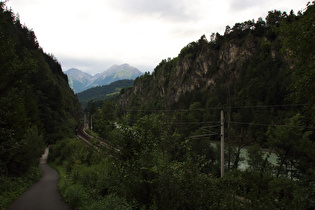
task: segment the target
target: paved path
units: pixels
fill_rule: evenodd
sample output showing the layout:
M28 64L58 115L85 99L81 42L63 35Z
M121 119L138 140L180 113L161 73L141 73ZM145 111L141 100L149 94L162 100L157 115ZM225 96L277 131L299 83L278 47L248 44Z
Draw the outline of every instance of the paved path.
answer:
M43 172L43 176L40 181L33 185L9 206L8 210L71 210L62 199L59 193L58 194L57 184L59 176L57 172L47 164L47 158L49 151L47 147L45 151L40 160L40 167Z

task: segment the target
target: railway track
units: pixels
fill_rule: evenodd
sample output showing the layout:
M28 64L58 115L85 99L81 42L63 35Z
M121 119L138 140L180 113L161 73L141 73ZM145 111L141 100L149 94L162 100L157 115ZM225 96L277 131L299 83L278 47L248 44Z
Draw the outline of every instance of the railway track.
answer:
M77 138L84 142L86 145L93 148L100 153L104 150L104 148L111 151L112 152L116 153L116 154L120 152L120 150L114 147L107 141L98 137L94 137L85 132L85 126L86 125L83 124L79 125L76 131L76 134Z

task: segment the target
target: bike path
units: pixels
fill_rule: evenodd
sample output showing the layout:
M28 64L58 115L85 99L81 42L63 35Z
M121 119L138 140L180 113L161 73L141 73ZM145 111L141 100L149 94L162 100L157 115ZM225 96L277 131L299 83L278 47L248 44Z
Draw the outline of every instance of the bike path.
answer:
M43 172L43 175L39 182L33 185L26 191L21 195L11 204L7 210L71 210L62 199L61 195L59 194L57 186L59 175L56 170L50 167L47 163L47 159L49 152L49 148L46 148L45 152L40 160L40 168Z

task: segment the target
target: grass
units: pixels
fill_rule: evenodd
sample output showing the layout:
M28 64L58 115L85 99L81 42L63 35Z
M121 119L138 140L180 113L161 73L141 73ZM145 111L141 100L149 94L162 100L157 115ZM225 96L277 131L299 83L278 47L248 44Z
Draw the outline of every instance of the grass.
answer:
M87 129L84 131L87 131L85 132L91 136L95 137L95 138L99 137L99 134L95 132L90 130L91 129Z
M59 176L58 187L58 189L62 197L64 198L64 192L61 190L64 189L68 179L68 176L66 172L66 168L62 166L58 165L54 162L49 162L48 164L54 169L58 172Z
M18 198L21 194L27 190L27 189L38 181L42 175L42 173L38 166L33 168L29 169L29 171L21 176L19 177L11 177L3 175L0 175L0 209L3 210L8 208L12 202Z
M108 188L106 167L100 163L98 158L92 162L86 165L85 161L90 162L93 158L86 149L86 147L79 141L77 139L68 142L61 150L61 154L54 156L53 151L51 151L52 157L48 164L53 168L58 171L59 175L58 189L65 202L67 202L68 206L73 209L111 209L116 210L131 209L131 207L125 199L120 197L114 193L104 193L103 190ZM72 150L70 156L68 148ZM60 161L60 157L66 158ZM89 156L89 160L85 159ZM60 147L56 147L55 150Z

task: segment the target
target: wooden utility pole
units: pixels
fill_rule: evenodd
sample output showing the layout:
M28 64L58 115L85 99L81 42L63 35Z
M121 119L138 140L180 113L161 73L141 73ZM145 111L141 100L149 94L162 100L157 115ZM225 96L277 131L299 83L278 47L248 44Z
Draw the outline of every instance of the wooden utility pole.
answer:
M224 113L222 109L221 111L221 177L223 177L224 173Z

